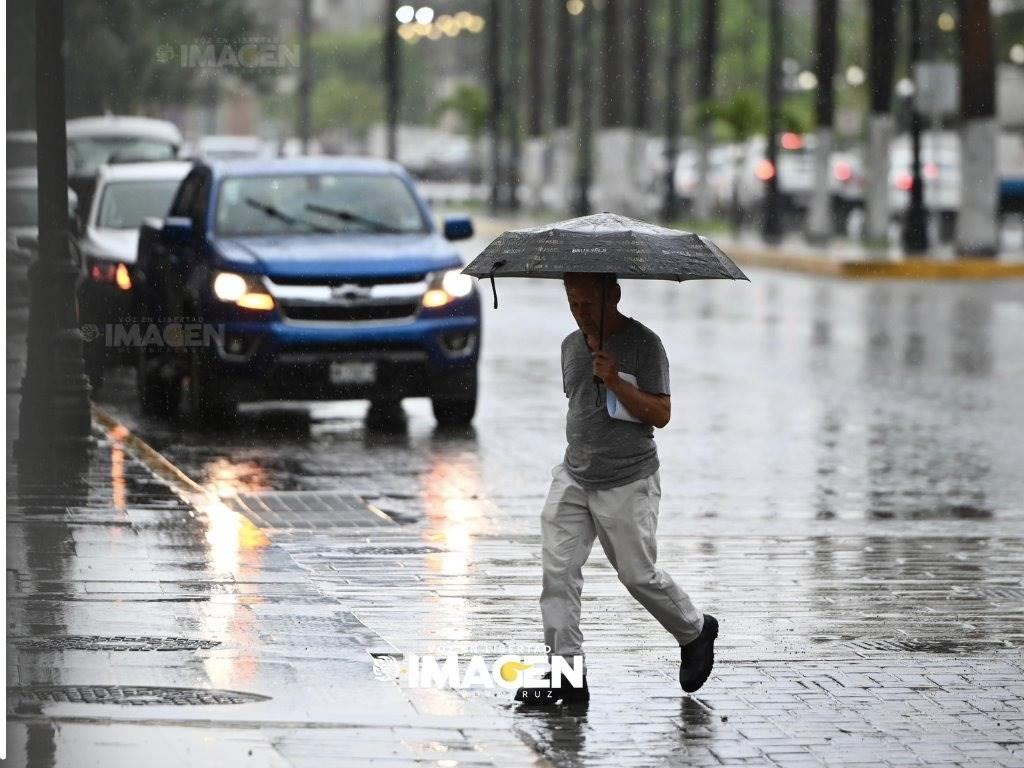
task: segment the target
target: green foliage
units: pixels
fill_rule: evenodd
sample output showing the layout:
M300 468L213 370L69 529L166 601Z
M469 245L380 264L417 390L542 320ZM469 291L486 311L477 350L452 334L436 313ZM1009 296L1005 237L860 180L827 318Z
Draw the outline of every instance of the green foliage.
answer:
M381 31L372 29L354 33L316 35L311 42L312 63L311 67L314 86L314 124L328 127L339 122L364 131L364 126L384 118L383 52ZM421 122L427 118L427 99L432 86L422 49L404 44L399 46L401 75L400 118L403 122ZM357 105L366 104L375 111L364 119L350 110ZM342 92L346 87L352 89L353 93L347 96ZM333 118L330 114L330 109L340 110ZM320 100L320 112L317 118L317 99ZM371 97L370 90L379 92L377 97Z
M67 113L71 116L100 113L107 110L122 114L141 111L155 105L164 106L215 93L218 78L230 75L264 90L280 72L280 68L260 66L188 66L182 59L182 46L214 44L219 52L226 46L236 51L254 37L268 37L268 33L257 24L242 0L197 0L184 4L177 0L94 0L90 2L65 3L65 20L68 64L66 71Z
M449 97L436 104L433 114L435 122L451 110L459 117L463 130L473 141L480 137L486 124L489 108L488 95L485 89L480 86L460 83Z
M704 105L705 114L714 121L716 133L721 133L725 139L737 142L744 141L753 135L765 131L766 117L764 101L750 91L737 91L730 98Z
M312 113L314 134L340 129L350 132L355 136L364 137L373 124L382 120L384 116L384 101L382 88L374 84L351 80L340 73L316 82L312 96Z

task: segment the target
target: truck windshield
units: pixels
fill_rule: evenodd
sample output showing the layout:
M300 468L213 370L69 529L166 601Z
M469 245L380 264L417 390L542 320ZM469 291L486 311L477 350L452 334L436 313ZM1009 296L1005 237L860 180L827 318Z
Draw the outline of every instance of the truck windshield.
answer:
M347 174L292 174L276 176L229 177L220 185L216 213L216 233L223 236L250 236L301 233L426 233L428 225L415 199L403 180L396 176Z
M98 228L124 229L139 229L147 217L161 217L166 215L180 182L174 179L162 180L124 181L107 183L103 190L96 222Z

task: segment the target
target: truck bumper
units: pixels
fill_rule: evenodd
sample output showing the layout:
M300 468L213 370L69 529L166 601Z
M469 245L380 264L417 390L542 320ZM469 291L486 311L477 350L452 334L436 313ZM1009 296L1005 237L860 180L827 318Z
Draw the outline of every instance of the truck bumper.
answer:
M391 400L421 396L462 399L476 396L476 372L480 346L480 318L473 316L436 318L420 318L412 323L397 325L313 327L282 322L262 323L230 322L220 326L210 349L204 350L209 373L218 377L237 403L266 400L376 399ZM348 365L362 370L361 380L348 380L337 372Z

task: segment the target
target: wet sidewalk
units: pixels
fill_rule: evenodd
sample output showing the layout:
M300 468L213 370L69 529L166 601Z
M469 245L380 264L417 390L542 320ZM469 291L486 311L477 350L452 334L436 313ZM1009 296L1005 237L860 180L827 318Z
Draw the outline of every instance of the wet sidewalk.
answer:
M814 536L763 530L726 531L714 522L697 523L691 532L662 534L659 555L723 622L717 665L710 684L693 698L681 695L675 680L677 648L624 592L604 558L596 552L587 570L584 610L593 700L586 714L516 712L503 691L412 689L373 674L370 655L460 652L535 642L540 538L488 500L459 494L457 477L449 478L450 494L425 501L429 515L418 523L397 524L374 516L375 489L355 485L333 494L265 492L188 505L131 452L121 428L99 432L88 487L59 496L31 487L11 495L8 521L9 765L162 764L345 765L535 765L530 746L555 765L1021 765L1024 760L1024 696L1019 563L1024 559L1024 538L1014 535L985 536L968 523L923 537L877 525Z
M547 764L514 731L510 714L441 690L419 697L373 675L373 652L393 653L395 648L356 617L342 599L320 589L307 571L258 524L179 477L178 481L122 427L104 428L96 421L88 474L78 482L59 485L59 474L37 485L19 478L16 464L7 463L7 765L33 767L102 765L405 766L541 766ZM345 534L353 545L369 542L375 525L396 526L385 518L352 516ZM9 348L8 378L13 386L20 382L24 351L15 336ZM8 425L16 429L18 396L8 393Z

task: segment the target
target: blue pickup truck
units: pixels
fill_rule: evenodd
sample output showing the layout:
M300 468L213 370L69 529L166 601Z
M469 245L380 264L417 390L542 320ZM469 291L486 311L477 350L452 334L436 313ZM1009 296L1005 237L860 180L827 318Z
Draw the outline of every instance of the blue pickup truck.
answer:
M233 418L239 403L266 400L365 399L386 408L408 397L429 397L440 425L465 425L474 418L481 322L479 293L473 280L461 274L462 261L449 241L473 236L469 218L448 217L442 234L436 231L428 208L402 167L376 158L315 158L197 162L180 185L167 217L143 224L132 278L139 317L148 328L139 347L137 377L140 402L145 411L168 414L176 410L185 388L192 413L203 421Z

